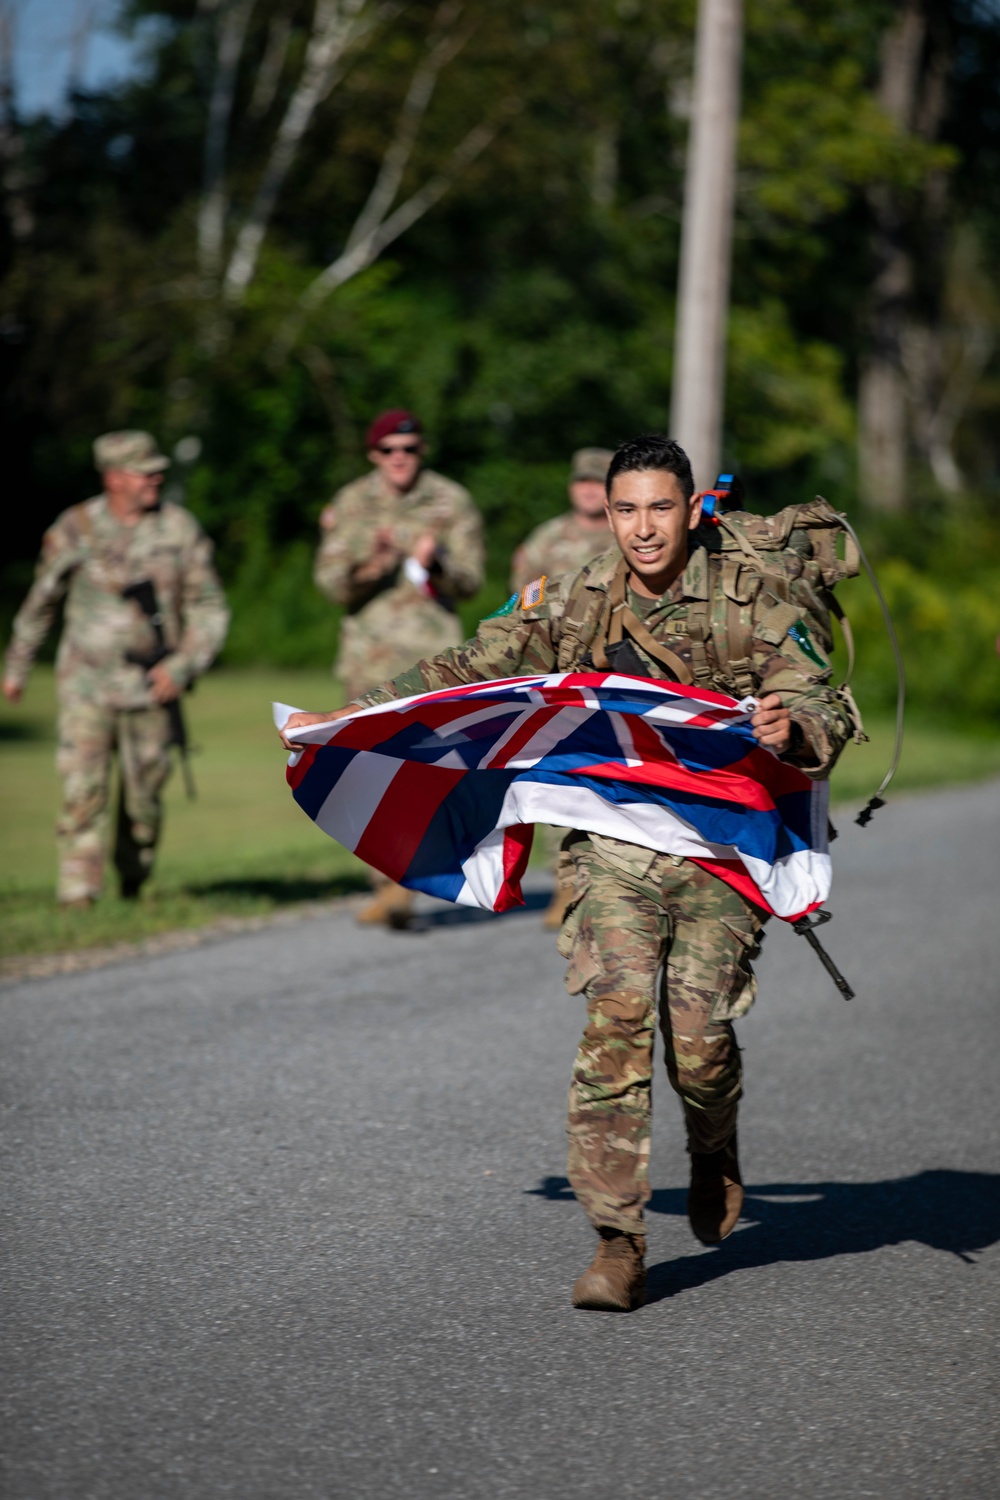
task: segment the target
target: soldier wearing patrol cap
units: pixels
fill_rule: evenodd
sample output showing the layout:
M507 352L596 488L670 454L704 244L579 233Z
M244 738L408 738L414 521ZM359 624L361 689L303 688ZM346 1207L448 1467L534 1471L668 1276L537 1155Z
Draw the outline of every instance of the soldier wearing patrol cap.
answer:
M604 448L583 448L574 453L571 462L568 487L571 509L535 528L516 550L512 558L510 588L518 592L532 580L542 575L553 577L576 572L613 545L605 509L605 480L613 454Z
M423 465L426 449L420 418L405 409L392 409L377 416L366 433L367 455L373 470L339 490L320 515L321 539L314 566L315 584L328 599L346 606L335 673L352 699L403 670L416 656L433 655L459 643L463 637L454 602L474 595L482 585L484 556L481 516L466 489ZM358 915L358 921L404 927L409 923L412 894L373 872L376 896Z
M608 524L605 503L605 481L613 454L609 449L587 447L576 451L572 456L568 487L571 509L534 529L514 553L511 566L511 589L518 593L533 580L543 576L551 578L578 572L614 544ZM559 928L572 897L572 885L559 879L558 846L561 834L546 825L538 828L538 836L556 876L552 899L543 919L544 925L554 930Z
M2 683L5 698L16 704L61 601L66 599L65 620L57 658L59 713L57 766L65 784L57 831L59 863L58 900L66 906L87 907L100 896L108 836L110 771L116 753L121 776L113 857L123 897L135 897L151 871L161 824L161 792L170 770L171 705L215 657L225 638L229 615L212 560L212 545L192 516L179 505L161 501L160 485L170 462L146 431L123 431L103 435L94 442L94 462L103 479L103 493L63 512L45 533L35 581L14 622ZM144 610L137 595L151 604Z

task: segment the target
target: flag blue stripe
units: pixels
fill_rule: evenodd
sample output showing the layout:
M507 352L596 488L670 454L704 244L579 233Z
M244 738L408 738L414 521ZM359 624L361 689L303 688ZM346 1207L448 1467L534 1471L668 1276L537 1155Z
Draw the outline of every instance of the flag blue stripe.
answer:
M360 752L343 748L335 744L319 748L308 772L293 792L294 799L314 822L327 798L348 766Z
M406 872L405 882L424 880L430 874L449 868L459 869L481 841L497 826L506 790L517 775L512 771L486 771L463 776L438 806L427 824L419 846Z

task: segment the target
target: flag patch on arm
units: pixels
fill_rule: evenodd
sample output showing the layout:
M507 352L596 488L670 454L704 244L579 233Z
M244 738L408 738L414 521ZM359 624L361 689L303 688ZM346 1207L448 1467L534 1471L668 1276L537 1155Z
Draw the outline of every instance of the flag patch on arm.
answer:
M522 591L521 604L523 609L533 609L544 603L545 589L547 575L543 576L527 584Z

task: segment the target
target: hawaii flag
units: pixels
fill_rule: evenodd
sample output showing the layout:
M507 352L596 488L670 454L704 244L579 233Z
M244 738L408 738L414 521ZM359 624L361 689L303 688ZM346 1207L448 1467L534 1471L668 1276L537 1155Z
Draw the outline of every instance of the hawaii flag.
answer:
M757 702L663 681L606 673L569 673L475 683L404 698L295 733L303 748L291 755L286 775L295 800L323 831L394 881L433 896L498 912L523 903L520 888L536 822L605 835L698 862L760 907L790 922L822 904L831 886L826 824L828 789L756 744L749 723ZM275 723L282 728L292 708L275 704Z

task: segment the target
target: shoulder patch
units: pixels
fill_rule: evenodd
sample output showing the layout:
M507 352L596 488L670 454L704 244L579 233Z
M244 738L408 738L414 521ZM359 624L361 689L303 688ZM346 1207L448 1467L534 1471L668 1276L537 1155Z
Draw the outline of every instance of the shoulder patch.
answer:
M821 668L825 668L827 664L817 651L810 637L808 629L801 620L791 626L788 631L788 635L799 647L805 655Z
M515 592L510 597L504 604L490 614L483 618L487 620L494 618L506 616L511 614L517 606L520 597L519 593Z
M521 598L521 608L526 609L536 608L544 603L547 575L543 576L527 584L522 591Z

